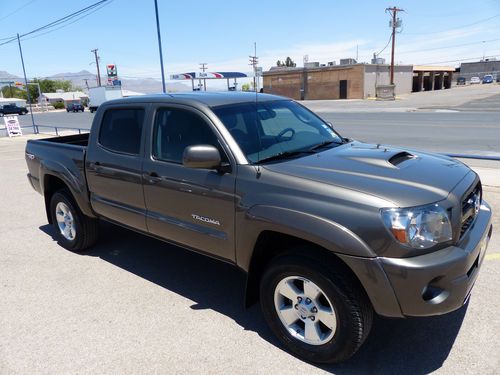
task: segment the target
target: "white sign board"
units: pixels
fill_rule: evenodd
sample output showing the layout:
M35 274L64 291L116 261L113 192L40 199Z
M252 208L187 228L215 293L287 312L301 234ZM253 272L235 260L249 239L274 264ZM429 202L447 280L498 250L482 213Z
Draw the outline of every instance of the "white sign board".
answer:
M20 136L22 135L22 131L18 120L18 116L4 116L4 120L6 129L9 136L9 137Z

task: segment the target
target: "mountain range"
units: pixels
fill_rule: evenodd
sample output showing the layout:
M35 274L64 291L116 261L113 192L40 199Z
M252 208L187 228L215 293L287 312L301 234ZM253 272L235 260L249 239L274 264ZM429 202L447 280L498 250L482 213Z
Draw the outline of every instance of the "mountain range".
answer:
M93 87L97 86L96 75L86 70L83 70L79 72L74 72L60 73L50 76L44 78L55 80L68 80L72 82L73 86L82 88L85 92L87 87L85 80L87 80L88 87ZM123 89L149 94L150 93L158 93L162 91L161 81L153 78L141 78L139 79L121 79ZM167 89L169 92L190 91L191 89L190 85L178 82L167 82ZM0 71L0 85L2 81L24 81L23 78L9 73L5 71ZM101 83L106 85L106 76L101 74Z

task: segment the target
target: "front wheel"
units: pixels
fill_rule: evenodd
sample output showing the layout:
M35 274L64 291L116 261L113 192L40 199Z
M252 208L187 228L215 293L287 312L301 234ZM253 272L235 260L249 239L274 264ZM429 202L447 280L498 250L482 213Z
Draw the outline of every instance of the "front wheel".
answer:
M65 248L72 251L81 251L93 245L97 239L98 224L97 220L84 215L79 208L68 190L62 189L53 194L50 203L50 211L53 225L56 232L56 237L59 243Z
M263 314L270 328L281 342L292 352L307 361L319 363L337 363L348 359L357 351L367 337L371 327L373 311L368 300L351 275L343 270L326 266L309 258L298 256L284 256L278 258L271 263L262 277L260 287L260 297Z

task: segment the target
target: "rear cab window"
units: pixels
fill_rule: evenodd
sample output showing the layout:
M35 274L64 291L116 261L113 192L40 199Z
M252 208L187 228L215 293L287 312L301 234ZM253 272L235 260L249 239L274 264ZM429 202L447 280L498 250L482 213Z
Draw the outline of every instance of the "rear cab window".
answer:
M108 109L104 114L100 128L98 139L98 143L103 147L111 151L121 153L132 154L136 155L140 153L143 126L145 114L145 110L141 108L118 108L114 109Z

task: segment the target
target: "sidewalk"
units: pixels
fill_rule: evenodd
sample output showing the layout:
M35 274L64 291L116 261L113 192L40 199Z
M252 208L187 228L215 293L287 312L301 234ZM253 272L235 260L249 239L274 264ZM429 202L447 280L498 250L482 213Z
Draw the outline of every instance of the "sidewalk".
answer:
M455 87L445 90L421 92L399 95L395 101L385 101L354 99L342 100L305 100L300 103L304 105L315 112L399 112L429 111L469 111L474 110L475 105L482 100L500 94L500 85L494 84L492 85L479 85L473 86ZM500 110L497 106L492 105L480 110L492 110L496 111Z

